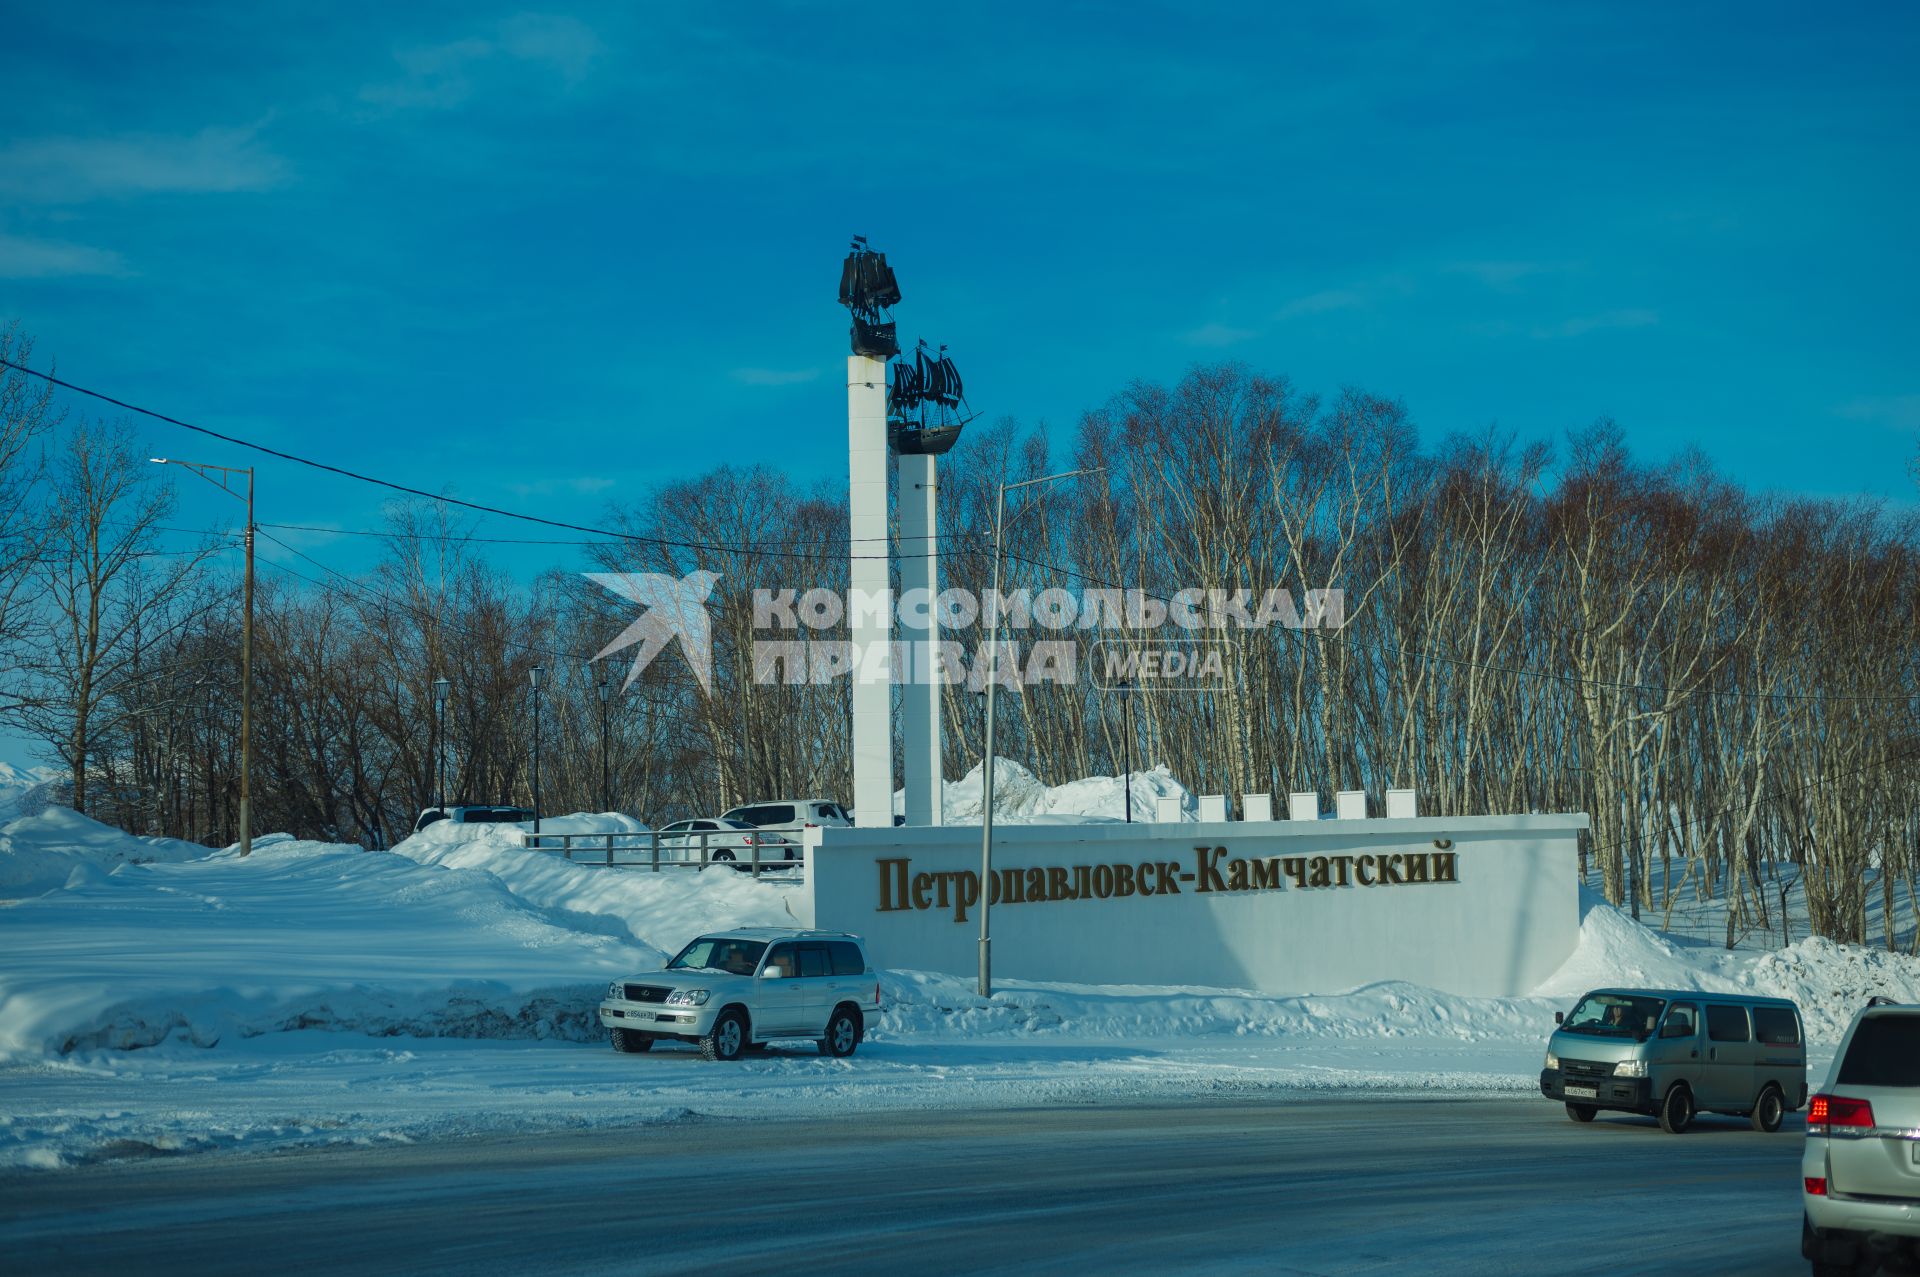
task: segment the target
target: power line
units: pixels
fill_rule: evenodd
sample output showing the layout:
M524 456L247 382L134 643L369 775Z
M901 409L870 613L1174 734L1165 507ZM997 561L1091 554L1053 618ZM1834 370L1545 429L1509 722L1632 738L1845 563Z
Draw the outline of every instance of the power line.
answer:
M593 658L588 655L525 643L498 635L484 634L370 587L266 533L261 533L263 537L325 572L359 595L412 616L417 620L467 636L500 643L504 647L513 648L557 662L569 661L584 665L593 664ZM325 583L271 560L262 560L275 569L323 590L328 588ZM632 697L630 692L623 695L658 708L664 703L652 697Z
M198 425L61 379L51 374L0 357L1 366L122 409L269 456L422 499L488 514L586 534L604 540L645 543L667 548L723 553L763 554L770 557L813 558L809 553L666 539L567 522L491 506L425 490L287 452ZM815 543L822 548L873 541L890 542L891 537L884 535L876 537L830 539ZM891 553L855 556L859 558L891 558Z
M816 553L672 540L583 525L499 508L431 492L278 450L136 405L0 357L0 365L48 383L187 430L294 463L435 502L594 536L597 540L572 544L637 542L667 548L730 554L757 554L773 558L816 559ZM1910 703L1916 696L1853 696L1812 693L1722 691L1708 688L1678 689L1666 685L1638 684L1472 661L1383 643L1383 649L1416 659L1509 675L1622 690L1688 697L1698 695L1737 700L1802 700L1822 702ZM1009 558L1111 588L1125 588L1083 572L1004 551ZM834 539L815 543L819 548L893 539L885 535L878 537ZM355 535L383 535L294 525L274 525L284 529ZM459 538L478 542L539 544L544 542L516 542L506 539ZM892 559L892 553L850 555L854 559ZM1169 601L1142 593L1157 602ZM277 541L292 553L301 553Z

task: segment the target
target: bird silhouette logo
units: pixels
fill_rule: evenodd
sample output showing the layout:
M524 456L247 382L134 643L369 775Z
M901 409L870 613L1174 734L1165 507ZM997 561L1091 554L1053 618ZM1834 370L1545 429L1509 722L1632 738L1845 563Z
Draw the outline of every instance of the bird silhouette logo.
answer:
M602 587L648 609L592 659L596 661L635 644L640 645L621 690L625 691L672 639L679 637L684 657L703 690L711 696L712 635L710 615L705 604L720 576L706 570L697 570L680 577L651 573L585 574Z

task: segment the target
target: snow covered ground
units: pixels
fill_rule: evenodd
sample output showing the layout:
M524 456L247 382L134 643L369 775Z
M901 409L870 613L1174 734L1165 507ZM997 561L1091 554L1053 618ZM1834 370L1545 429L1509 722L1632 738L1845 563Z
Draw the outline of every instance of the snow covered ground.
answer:
M697 933L729 925L791 923L790 884L732 873L595 868L520 849L517 827L435 825L385 854L276 836L256 840L254 856L126 835L58 808L0 826L0 1166L54 1167L97 1159L215 1148L418 1140L484 1130L527 1130L681 1120L692 1114L739 1117L1194 1095L1270 1087L1530 1093L1554 1010L1588 988L1613 983L1762 992L1795 998L1806 1017L1817 1075L1851 1013L1873 992L1920 1001L1920 960L1806 939L1782 951L1724 950L1652 932L1588 896L1580 950L1529 999L1465 999L1406 983L1378 984L1332 996L1277 996L1244 991L1003 983L988 1003L961 977L898 970L883 974L885 1009L858 1055L842 1061L782 1048L728 1067L706 1064L689 1047L621 1057L605 1046L592 1011L609 978L651 968ZM1054 788L1013 786L1024 819L1061 819L1077 801L1100 817L1119 794L1118 781ZM545 824L578 832L628 827L625 817L578 816Z

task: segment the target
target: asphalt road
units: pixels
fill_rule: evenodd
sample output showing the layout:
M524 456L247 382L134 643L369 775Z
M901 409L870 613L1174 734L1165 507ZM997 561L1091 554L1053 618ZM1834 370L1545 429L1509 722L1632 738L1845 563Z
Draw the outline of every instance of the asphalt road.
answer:
M1608 1117L1577 1127L1548 1102L1309 1096L1169 1105L869 1114L849 1119L781 1122L696 1120L660 1126L366 1149L192 1156L0 1177L0 1268L10 1273L429 1272L936 1273L970 1271L1559 1274L1566 1273L1803 1274L1797 1175L1803 1132L1797 1117L1772 1137L1726 1119L1704 1118L1684 1136L1664 1136L1650 1120Z

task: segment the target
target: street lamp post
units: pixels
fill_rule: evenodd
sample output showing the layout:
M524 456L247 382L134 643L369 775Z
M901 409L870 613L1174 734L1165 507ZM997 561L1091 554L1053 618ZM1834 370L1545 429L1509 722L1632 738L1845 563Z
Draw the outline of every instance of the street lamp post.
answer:
M235 468L163 458L149 458L154 464L178 464L246 503L247 513L244 541L244 605L241 650L241 672L242 696L240 738L241 769L238 818L240 856L247 857L251 850L250 773L251 755L250 739L252 688L251 653L254 613L254 468ZM236 476L245 475L246 489L243 499L234 485Z
M601 748L601 808L604 813L612 810L610 794L610 743L609 720L610 685L607 666L603 665L600 670L598 689L600 704Z
M994 780L995 696L997 680L999 612L998 608L1005 494L1010 490L1095 472L1102 468L1094 468L1058 473L1016 483L998 485L994 525L991 600L995 609L990 622L987 645L986 708L983 765L983 815L979 909L980 931L978 946L978 993L983 998L991 997L991 958L990 901L992 882L992 845Z
M537 664L532 667L531 676L534 709L532 763L532 792L534 808L534 833L537 840L541 826L540 753L541 742L540 719L542 678L544 667Z
M1131 719L1131 680L1122 680L1117 689L1121 700L1123 715L1124 798L1126 823L1131 823L1131 750L1133 742Z
M433 686L435 699L437 754L436 764L437 808L444 817L446 808L446 739L445 718L450 686L450 681L444 676L434 679Z

